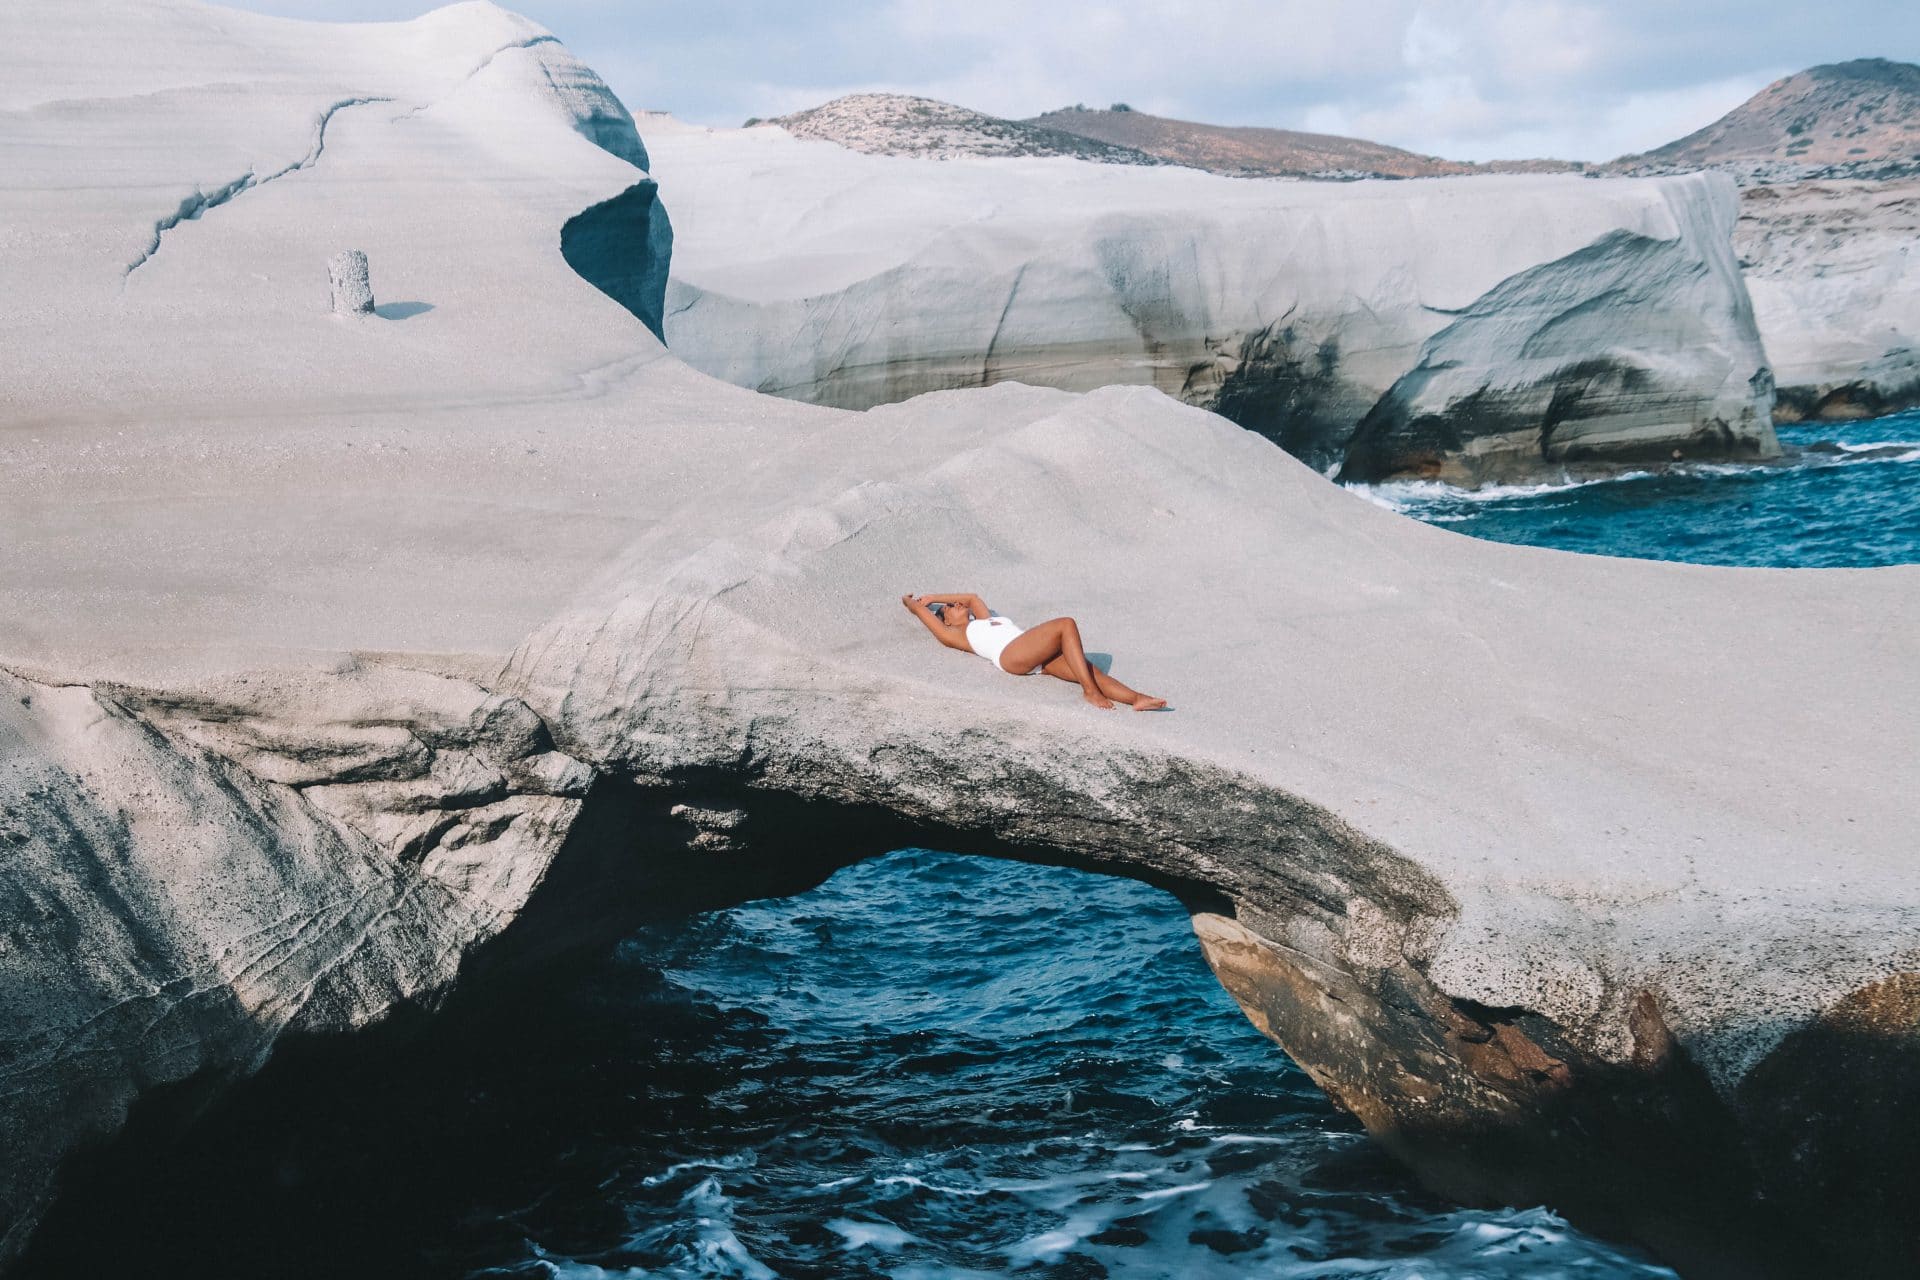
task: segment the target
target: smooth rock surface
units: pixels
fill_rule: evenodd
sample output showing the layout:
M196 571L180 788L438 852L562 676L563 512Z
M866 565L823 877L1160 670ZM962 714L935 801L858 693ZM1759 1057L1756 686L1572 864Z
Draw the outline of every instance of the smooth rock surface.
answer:
M1641 461L1679 446L1693 456L1774 456L1764 358L1728 239L1737 208L1732 184L1716 175L1602 183L1559 174L1331 184L1234 179L1182 169L1100 165L1063 158L955 158L940 162L856 153L768 128L708 131L649 116L656 171L679 225L664 328L669 348L696 367L747 388L856 409L932 390L1018 381L1082 390L1113 384L1151 385L1267 434L1318 469L1431 473L1435 416L1449 421L1441 470L1464 480L1559 474L1575 462ZM1378 409L1363 459L1350 452L1357 424ZM1444 379L1419 370L1445 360Z
M1914 1058L1904 975L1920 970L1909 786L1920 718L1920 570L1768 572L1601 560L1477 542L1405 520L1338 489L1258 436L1141 386L1086 394L1007 385L848 413L740 391L669 358L633 307L568 268L561 228L648 179L606 144L604 101L551 40L484 4L393 27L312 28L179 3L122 1L104 22L54 2L0 10L0 268L25 300L0 322L0 1009L3 1254L17 1251L72 1155L115 1129L130 1102L224 1088L290 1033L338 1033L438 999L458 975L603 943L638 917L798 889L846 861L908 843L1072 862L1175 887L1197 911L1202 945L1251 1015L1433 1184L1473 1197L1546 1199L1682 1254L1726 1198L1738 1234L1764 1188L1772 1224L1872 1267L1906 1245L1912 1110L1820 1084L1836 1063L1885 1083ZM1017 618L1071 612L1125 679L1173 699L1173 714L1095 713L1064 683L1015 679L931 644L896 603L902 590L972 588ZM390 294L433 304L405 322L332 323L312 269L338 243L366 245ZM173 225L137 271L126 265L195 189L309 154L327 118L319 157ZM1605 234L1622 212L1541 198L1533 260ZM806 262L813 280L844 279L906 222L886 209L872 237ZM1658 240L1698 183L1619 187ZM1433 287L1463 308L1505 276L1486 263ZM1820 1236L1842 1191L1881 1233ZM643 268L659 250L651 215L626 222ZM1864 1160L1849 1141L1802 1141L1875 1129L1889 1137ZM1442 193L1410 236L1468 212ZM1311 219L1325 255L1360 252ZM681 237L714 210L673 205Z

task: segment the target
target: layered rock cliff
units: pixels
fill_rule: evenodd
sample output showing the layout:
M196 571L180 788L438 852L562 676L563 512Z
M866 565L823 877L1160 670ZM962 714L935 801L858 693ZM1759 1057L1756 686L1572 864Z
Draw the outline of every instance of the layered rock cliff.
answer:
M1341 491L1260 438L1142 386L1073 393L1002 385L849 414L731 388L667 356L646 326L653 218L608 220L642 269L583 279L563 251L567 222L648 180L549 90L557 45L485 5L390 28L313 28L179 4L119 2L110 16L126 42L62 64L96 24L53 2L5 10L0 86L45 81L45 99L0 116L9 229L0 266L23 290L0 345L0 927L1 1253L17 1253L68 1162L142 1105L188 1112L295 1035L334 1035L440 1000L453 984L605 942L636 919L804 887L842 862L910 842L1093 866L1178 890L1214 967L1258 1024L1431 1184L1469 1198L1544 1200L1688 1258L1788 1267L1807 1244L1854 1273L1893 1272L1910 1245L1919 905L1904 784L1920 717L1920 578L1913 569L1779 573L1612 561L1479 543L1407 521ZM931 645L895 602L902 589L957 572L1014 616L1068 611L1175 714L1124 717ZM365 249L385 306L371 317L330 316L325 263L344 245ZM126 264L181 201L251 172L264 177L171 226L137 271ZM1549 201L1534 261L1605 235ZM1642 187L1647 240L1682 234L1667 202L1677 186ZM887 209L856 258L904 224ZM680 234L701 224L698 202L673 207Z
M1869 417L1920 404L1920 222L1920 177L1887 181L1825 180L1746 188L1735 240L1779 390L1776 412L1783 420Z
M937 389L1019 381L1079 390L1118 383L1151 385L1265 434L1317 468L1355 475L1438 474L1469 482L1668 457L1773 457L1769 382L1750 307L1728 244L1736 207L1732 184L1711 176L1609 184L1548 176L1341 184L1240 181L1184 170L1138 170L1054 160L954 160L938 165L798 142L774 130L696 131L653 121L656 167L683 224L666 302L668 347L697 367L745 387L855 409Z
M1778 410L1783 420L1861 418L1920 404L1920 290L1915 281L1916 192L1920 192L1920 66L1883 59L1859 59L1810 68L1775 82L1709 126L1652 152L1613 162L1614 172L1640 173L1711 169L1727 173L1743 186L1743 197L1735 241L1779 391Z

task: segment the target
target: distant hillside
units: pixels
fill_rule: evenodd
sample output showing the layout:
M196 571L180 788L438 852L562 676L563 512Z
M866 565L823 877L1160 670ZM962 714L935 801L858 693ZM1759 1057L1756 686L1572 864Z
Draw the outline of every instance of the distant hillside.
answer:
M962 156L1069 156L1106 163L1178 165L1233 175L1333 178L1386 177L1402 178L1509 172L1655 173L1714 168L1730 170L1743 185L1801 181L1811 178L1893 178L1920 174L1920 66L1876 58L1817 66L1777 81L1719 120L1662 147L1596 167L1547 159L1462 163L1361 139L1275 128L1215 125L1160 117L1121 106L1103 110L1072 106L1021 121L1001 118L936 100L896 94L857 94L770 121L799 136L823 139L866 153L942 158Z
M797 136L831 141L861 153L948 159L963 156L1069 156L1105 163L1156 165L1162 161L1139 150L1032 123L1007 120L932 99L894 94L857 94L838 98L821 106L763 122L778 125Z
M1023 122L1139 151L1170 163L1218 172L1266 176L1371 176L1418 177L1481 172L1475 165L1445 160L1359 139L1272 128L1222 126L1164 118L1125 108L1099 110L1071 107L1050 112Z
M1874 58L1818 66L1774 82L1748 101L1701 130L1642 155L1623 157L1610 167L1623 169L1720 167L1746 171L1758 177L1793 176L1786 171L1829 170L1864 176L1878 170L1908 171L1920 168L1920 66Z

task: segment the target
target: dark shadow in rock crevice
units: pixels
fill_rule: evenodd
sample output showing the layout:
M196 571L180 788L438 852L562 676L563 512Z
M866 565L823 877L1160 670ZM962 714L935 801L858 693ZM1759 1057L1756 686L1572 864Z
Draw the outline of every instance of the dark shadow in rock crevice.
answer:
M639 319L658 338L663 339L664 300L672 245L672 228L654 181L647 179L569 219L562 228L561 253L573 270Z

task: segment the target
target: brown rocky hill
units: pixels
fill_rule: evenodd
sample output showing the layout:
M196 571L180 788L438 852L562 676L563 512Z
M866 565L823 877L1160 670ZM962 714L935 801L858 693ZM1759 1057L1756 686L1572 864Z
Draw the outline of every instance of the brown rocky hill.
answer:
M1122 107L1106 110L1067 108L1026 120L1005 119L933 99L899 94L866 93L845 96L807 110L751 124L775 124L798 136L829 141L866 153L946 159L962 156L1069 156L1106 163L1178 165L1236 175L1342 178L1435 176L1491 172L1550 171L1581 168L1558 161L1522 161L1479 164L1451 161L1365 140L1274 128L1221 126L1162 118Z
M1164 162L1133 148L1031 123L1004 119L933 99L897 94L868 93L843 96L817 107L765 121L753 120L747 124L773 123L800 137L831 141L861 153L947 159L963 156L1068 156L1108 163L1157 165Z
M1275 128L1215 125L1160 117L1119 105L1103 111L1076 106L1053 111L1023 122L1140 151L1164 161L1193 168L1253 176L1422 177L1489 172L1552 171L1580 168L1560 161L1495 162L1485 165L1446 160L1360 139Z
M1120 107L1101 111L1069 106L1032 118L1027 123L1141 151L1171 163L1199 169L1255 175L1299 175L1329 173L1360 173L1399 177L1429 176L1473 172L1473 166L1427 156L1364 140L1273 128L1223 126L1165 118Z
M1920 66L1876 57L1814 67L1777 81L1714 123L1660 148L1614 162L1618 168L1686 168L1721 167L1764 172L1769 166L1859 171L1878 168L1904 170L1920 167Z

